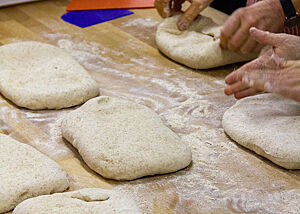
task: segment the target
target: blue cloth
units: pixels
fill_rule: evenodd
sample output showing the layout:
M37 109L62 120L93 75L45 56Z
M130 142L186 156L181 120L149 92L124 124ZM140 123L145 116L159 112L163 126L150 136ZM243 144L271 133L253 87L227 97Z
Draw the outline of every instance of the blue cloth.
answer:
M115 19L132 14L134 13L130 11L125 9L108 9L106 10L92 10L78 11L74 11L68 12L62 15L61 17L64 21L69 23L80 27L83 28L87 27L104 22Z

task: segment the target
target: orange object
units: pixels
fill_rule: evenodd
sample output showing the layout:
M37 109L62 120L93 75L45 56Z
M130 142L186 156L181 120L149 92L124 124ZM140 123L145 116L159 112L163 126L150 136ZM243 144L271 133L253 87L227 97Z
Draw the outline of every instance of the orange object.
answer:
M153 8L154 6L154 0L73 0L67 7L67 11L80 10L88 10L107 9L127 9L148 8Z

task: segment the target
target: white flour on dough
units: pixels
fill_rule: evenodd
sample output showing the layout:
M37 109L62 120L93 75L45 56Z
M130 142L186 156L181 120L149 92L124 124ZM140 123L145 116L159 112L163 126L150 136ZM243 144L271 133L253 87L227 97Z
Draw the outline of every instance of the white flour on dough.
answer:
M271 94L263 94L252 97L245 98L241 100L237 101L237 103L225 112L222 123L225 131L233 140L262 156L283 167L289 169L300 169L300 103Z
M130 180L149 175L161 174L173 172L184 168L190 164L191 160L191 151L189 147L183 143L177 135L164 125L159 116L152 110L142 105L128 101L106 96L92 99L76 110L66 115L62 122L62 135L78 150L82 157L89 167L104 177L120 180Z
M6 135L0 134L0 213L7 212L13 209L18 204L24 200L41 195L64 191L70 186L64 170L55 162L30 146L19 142Z
M79 64L67 53L59 48L48 44L36 42L21 42L5 45L0 47L0 92L7 98L19 106L35 110L40 109L59 109L78 105L99 94L99 90L95 82L83 67Z
M221 26L219 26L209 18L204 16L198 16L186 31L179 31L177 27L177 22L180 16L174 16L165 19L158 27L156 35L156 42L159 49L166 55L172 59L191 68L200 69L206 69L253 59L256 55L244 55L227 50L220 49L220 34Z
M70 192L62 193L58 193L50 195L45 195L29 199L23 202L17 206L13 212L13 214L79 214L138 214L140 213L139 209L133 200L126 195L124 195L113 190L108 190L96 188L87 188Z

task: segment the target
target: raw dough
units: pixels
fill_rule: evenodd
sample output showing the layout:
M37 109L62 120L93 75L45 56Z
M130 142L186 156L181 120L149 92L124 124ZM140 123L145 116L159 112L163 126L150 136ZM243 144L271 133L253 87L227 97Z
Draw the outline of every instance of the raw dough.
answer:
M159 116L153 111L145 106L128 101L110 97L103 96L90 100L81 107L65 116L62 122L62 135L77 148L82 157L89 167L104 177L119 180L130 180L149 175L169 173L179 170L189 165L191 161L191 151L189 147L183 143L177 135L164 125Z
M18 205L13 212L13 214L79 214L131 214L140 213L138 207L132 199L128 199L112 190L108 190L92 188L83 189L71 192L62 193L58 193L51 195L46 195L33 198L27 200Z
M300 169L300 103L271 94L263 94L252 97L246 98L239 100L236 104L226 111L223 117L223 127L226 133L235 141L260 155L285 168L290 169Z
M47 44L36 42L20 42L1 46L0 50L0 92L7 98L19 106L35 110L40 109L58 109L78 105L99 94L99 90L95 82L85 70L82 66L77 63L69 54L54 46Z
M156 42L159 49L166 55L172 59L189 67L197 69L206 69L243 61L251 60L257 56L253 54L244 55L230 51L221 49L219 44L220 40L219 38L220 34L221 26L219 26L209 18L204 16L198 16L186 31L179 31L177 27L177 22L179 18L179 15L167 18L158 26L156 37Z
M66 174L62 168L55 162L30 146L19 142L4 134L0 134L0 213L7 212L13 209L19 203L26 199L44 194L48 194L56 192L62 192L68 188L69 184Z

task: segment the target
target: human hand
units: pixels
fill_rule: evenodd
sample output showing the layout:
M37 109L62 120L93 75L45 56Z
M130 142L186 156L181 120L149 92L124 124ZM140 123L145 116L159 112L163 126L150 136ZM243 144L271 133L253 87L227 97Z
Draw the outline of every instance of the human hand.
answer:
M177 24L179 30L186 30L190 24L197 16L203 10L210 5L210 3L214 0L187 0L192 3L191 4L188 8L182 15L179 20ZM159 14L164 18L172 16L176 14L181 13L182 5L186 0L155 0L154 4Z
M285 59L286 60L300 60L300 37L283 33L279 34L271 33L264 31L258 29L254 27L253 26L250 30L250 35L259 43L265 47L260 54L260 56L265 55L272 56L270 55L275 54L280 57Z
M253 83L257 80L253 80L254 77L249 73L253 72L254 74L261 73L277 70L281 68L284 61L283 59L274 54L270 56L268 55L264 55L246 64L237 70L234 71L225 78L225 82L227 85L225 89L224 88L224 93L229 96L233 94L237 100L249 96L251 96L263 91L262 87L256 87L257 85Z
M247 7L241 8L235 11L228 19L224 25L221 31L220 39L220 43L221 47L227 49L244 53L259 52L262 46L249 35L249 29L254 26L262 30L266 30L272 32L280 32L283 30L285 18L284 12L281 5L280 0L264 0Z
M242 84L249 87L248 91L255 93L261 91L273 93L278 94L284 97L300 102L300 60L292 61L286 61L279 66L270 67L263 70L257 69L244 71L242 75ZM241 97L245 92L236 90L237 88L231 88L232 92L236 95Z
M262 78L257 74L258 70L261 74L261 76L265 72L274 71L279 69L285 70L283 66L286 60L300 60L300 37L284 34L276 34L263 31L259 30L255 28L251 28L250 31L251 36L262 45L269 45L265 51L261 53L260 57L255 60L251 62L246 64L239 69L233 72L226 77L225 81L228 85L224 91L227 96L233 94L238 99L253 95L263 90L271 92L266 88L262 87L262 83L255 84L258 82L251 79L254 78ZM288 68L289 71L285 75L279 75L283 78L289 78L285 76L292 72L291 76L296 76L294 79L288 80L291 81L297 80L297 75L293 68L291 72ZM282 84L291 85L291 90L295 89L296 91L297 86L292 86L292 83L283 80ZM283 88L280 92L276 92L276 90L281 88L282 85L276 87L272 92L276 93L283 93ZM275 72L275 79L277 74L282 73L280 72ZM253 73L254 73L250 75L252 78L249 77L249 73ZM285 95L291 98L293 96ZM261 80L266 83L264 79Z

